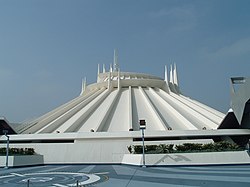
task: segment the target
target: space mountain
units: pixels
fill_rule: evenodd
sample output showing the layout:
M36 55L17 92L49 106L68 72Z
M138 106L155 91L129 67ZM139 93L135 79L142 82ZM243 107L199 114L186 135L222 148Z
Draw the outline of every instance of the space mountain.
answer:
M165 65L165 71L164 78L148 74L133 72L120 71L117 54L115 50L113 66L111 64L108 71L103 64L102 68L98 65L97 82L87 85L85 77L82 82L82 87L80 95L66 103L34 120L24 123L14 128L10 128L10 124L4 118L0 119L1 127L8 127L12 135L10 135L10 145L14 147L31 147L35 149L36 153L43 155L45 164L54 163L122 163L123 158L128 152L127 147L131 145L137 145L141 143L141 134L139 120L146 120L145 139L146 144L169 144L198 143L206 143L224 141L224 140L237 143L238 145L245 146L249 140L250 136L250 96L250 78L239 77L230 79L232 87L236 84L241 83L239 90L231 89L232 96L231 107L226 115L198 101L186 96L181 91L179 84L176 64L170 65L170 72ZM4 136L0 136L0 144L4 145L6 141Z

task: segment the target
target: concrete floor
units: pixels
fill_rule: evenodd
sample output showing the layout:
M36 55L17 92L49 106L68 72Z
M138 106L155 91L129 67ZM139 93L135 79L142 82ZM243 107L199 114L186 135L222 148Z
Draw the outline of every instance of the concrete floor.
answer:
M43 166L13 168L5 169L0 167L0 186L3 187L42 187L48 186L51 187L63 187L76 186L77 180L79 186L113 187L137 187L141 186L146 187L164 187L168 186L171 187L190 186L188 187L197 186L208 186L233 187L237 186L242 187L250 187L250 165L211 166L175 167L149 167L145 168L125 165L45 165Z

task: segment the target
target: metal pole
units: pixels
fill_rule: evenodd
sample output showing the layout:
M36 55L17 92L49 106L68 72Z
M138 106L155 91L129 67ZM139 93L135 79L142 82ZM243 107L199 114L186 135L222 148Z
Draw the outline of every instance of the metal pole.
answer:
M7 141L6 152L6 164L5 168L8 169L8 163L9 149L9 137L6 132L5 135L7 137Z
M145 162L145 152L144 139L144 129L142 129L142 136L143 150L143 166L141 167L146 167Z

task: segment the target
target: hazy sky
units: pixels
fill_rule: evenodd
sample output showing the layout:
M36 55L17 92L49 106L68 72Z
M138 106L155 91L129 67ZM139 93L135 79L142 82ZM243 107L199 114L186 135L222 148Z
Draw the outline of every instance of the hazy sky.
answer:
M250 76L250 0L244 0L125 0L21 0L0 0L0 116L5 116L10 122L20 122L37 117L72 99L80 94L81 88L81 79L86 76L88 84L96 82L97 63L109 65L112 61L114 48L118 49L120 67L122 71L127 71L147 73L162 77L164 76L164 65L170 65L172 61L176 62L178 71L180 88L183 94L200 101L223 112L227 112L230 105L230 99L229 78L235 76Z

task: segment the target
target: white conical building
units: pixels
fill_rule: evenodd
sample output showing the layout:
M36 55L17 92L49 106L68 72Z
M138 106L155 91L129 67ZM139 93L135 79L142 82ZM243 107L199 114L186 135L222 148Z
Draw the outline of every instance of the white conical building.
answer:
M118 62L117 51L114 51L114 63L107 72L103 64L102 73L98 64L97 82L93 84L87 85L86 78L83 78L81 94L77 97L67 103L44 115L28 123L21 125L16 129L18 135L10 135L11 146L16 147L33 147L38 154L44 155L44 163L122 163L123 158L128 152L127 146L141 144L141 134L139 126L139 120L146 120L145 138L146 144L177 144L189 142L210 142L233 138L237 136L245 137L249 137L249 131L238 129L217 129L226 115L197 101L183 95L180 91L176 65L170 66L170 73L167 72L167 67L165 67L164 78L141 73L124 72L120 70ZM5 143L4 137L2 135L0 142ZM222 124L221 128L227 128L227 125Z
M146 131L188 130L216 129L224 117L222 113L183 95L179 91L176 64L173 70L171 64L170 79L168 83L167 72L165 72L165 79L147 74L124 72L119 71L116 51L114 54L114 64L113 71L100 73L98 64L98 82L90 85L86 86L86 78L83 80L82 89L80 96L39 118L25 126L20 126L18 133L27 134L58 133L68 133L89 132L93 131L98 132L118 132L139 131L139 120L144 118L147 122L147 127Z

